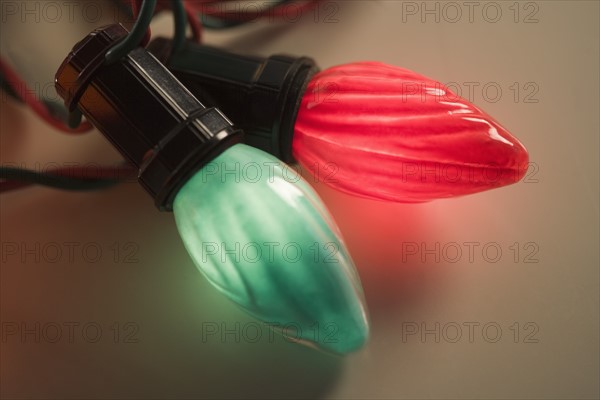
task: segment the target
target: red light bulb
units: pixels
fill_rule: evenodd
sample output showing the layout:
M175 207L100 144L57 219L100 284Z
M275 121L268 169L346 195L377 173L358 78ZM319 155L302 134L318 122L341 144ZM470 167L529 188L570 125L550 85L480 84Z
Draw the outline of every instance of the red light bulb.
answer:
M495 120L474 105L454 94L440 83L408 70L376 62L363 62L334 67L319 73L311 79L302 100L294 128L293 155L305 168L319 174L318 178L327 171L326 183L344 192L369 198L400 202L418 202L473 193L514 183L524 176L528 163L528 154L523 145Z
M522 178L528 166L528 154L523 145L491 117L438 82L404 69L376 62L361 62L334 67L319 73L314 61L308 58L276 55L267 58L243 56L206 46L190 45L170 58L170 41L158 38L149 47L158 58L169 62L169 68L203 103L220 107L246 134L246 143L266 151L287 162L297 161L315 174L318 180L347 193L368 198L398 202L420 202L478 192L514 183Z

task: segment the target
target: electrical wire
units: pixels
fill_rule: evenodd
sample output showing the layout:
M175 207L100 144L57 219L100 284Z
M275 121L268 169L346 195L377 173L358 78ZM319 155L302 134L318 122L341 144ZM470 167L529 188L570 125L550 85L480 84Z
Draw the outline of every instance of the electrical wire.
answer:
M191 29L192 36L192 40L199 43L201 42L202 32L202 27L198 19L194 10L190 6L190 0L170 0L172 4L180 1L183 6L187 21ZM116 0L119 6L127 8L130 12L132 16L137 16L142 5L142 0ZM164 10L169 8L165 0L159 0L155 9L155 15ZM176 5L171 7L175 9ZM126 7L128 3L129 7Z
M39 172L27 169L8 167L0 167L0 193L4 193L27 187L33 185L40 185L64 190L77 191L86 191L103 189L108 188L129 179L133 179L137 175L137 170L132 166L128 164L124 164L116 167L75 168L71 167L57 169L45 172Z
M197 6L196 9L201 15L202 22L205 27L218 30L232 28L255 20L259 18L268 17L281 18L287 16L288 9L288 5L298 3L294 0L280 0L262 10L241 12L237 11L219 11L207 6ZM321 0L309 0L295 7L295 12L301 15L305 12L315 8ZM220 2L212 2L213 5L222 3Z
M67 133L82 133L92 130L93 126L88 122L82 122L82 113L77 109L69 113L66 121L56 117L46 104L40 100L36 96L28 87L24 80L0 57L0 88L13 98L26 104L42 119L57 130ZM125 55L141 42L149 38L148 28L153 15L157 0L143 0L139 10L135 5L135 1L132 1L132 10L137 19L132 30L126 38L120 42L107 53L107 63L113 62ZM187 14L181 5L178 15L179 22L177 26L180 32L182 29L185 37L185 16L182 23L182 16ZM181 41L180 34L176 32L177 40Z
M157 0L143 0L139 13L133 27L127 36L108 51L106 55L106 63L109 64L116 62L125 56L142 42L146 35L156 7Z
M188 3L184 2L184 6L192 34L193 40L198 43L202 43L202 32L203 30L202 25L199 20L196 16L194 11L191 8Z
M0 73L6 85L10 87L15 96L27 105L42 119L57 130L67 133L82 133L92 130L93 126L88 122L83 122L73 129L63 121L54 116L43 102L39 100L34 92L29 89L25 81L0 57Z
M294 9L295 13L301 14L316 7L323 0L308 0L299 3L298 0L278 0L273 2L269 2L270 5L261 10L240 12L238 11L220 11L217 9L219 5L224 5L233 0L181 0L185 10L192 33L194 41L201 43L203 27L215 30L219 30L231 28L251 22L259 18L269 17L273 18L285 18L289 11L288 6L292 4L297 5ZM124 4L123 2L128 1L132 7L134 15L141 6L142 0L117 0ZM155 12L156 13L168 8L168 2L165 0L159 0ZM173 3L180 0L171 0Z
M8 95L16 101L21 102L22 104L23 101L17 94L15 90L14 90L9 82L8 82L0 71L0 90L2 90Z
M175 31L173 41L173 46L171 50L171 55L172 55L178 52L184 47L186 39L187 17L187 13L184 7L182 0L173 0L173 5L174 21Z

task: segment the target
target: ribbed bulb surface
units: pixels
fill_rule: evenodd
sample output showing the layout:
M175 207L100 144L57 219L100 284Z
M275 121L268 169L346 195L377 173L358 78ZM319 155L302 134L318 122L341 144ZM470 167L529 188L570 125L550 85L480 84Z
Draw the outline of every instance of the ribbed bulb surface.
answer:
M177 226L186 248L199 269L214 286L247 311L259 319L280 328L288 328L288 338L297 338L303 343L336 353L345 353L361 347L368 337L368 325L361 285L352 260L345 247L338 228L318 196L308 184L279 160L261 151L238 143L227 150L204 167L188 181L176 196L174 210Z
M404 69L376 62L363 62L333 67L318 74L311 80L303 97L295 125L293 141L293 156L307 169L317 174L320 180L344 192L369 198L399 202L420 202L478 192L514 183L524 177L528 164L528 153L522 144L494 119L466 100L459 97L438 82Z

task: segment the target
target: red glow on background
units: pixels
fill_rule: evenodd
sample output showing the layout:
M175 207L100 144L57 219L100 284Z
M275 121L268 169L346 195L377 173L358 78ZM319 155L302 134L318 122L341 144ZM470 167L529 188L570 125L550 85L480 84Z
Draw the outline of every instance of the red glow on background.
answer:
M311 81L303 98L296 122L293 143L293 156L308 170L315 172L329 171L332 179L325 182L344 192L368 198L400 202L420 202L478 192L514 183L524 177L528 164L528 154L523 145L495 120L469 102L453 93L440 83L408 70L376 62L363 62L334 67L317 74Z

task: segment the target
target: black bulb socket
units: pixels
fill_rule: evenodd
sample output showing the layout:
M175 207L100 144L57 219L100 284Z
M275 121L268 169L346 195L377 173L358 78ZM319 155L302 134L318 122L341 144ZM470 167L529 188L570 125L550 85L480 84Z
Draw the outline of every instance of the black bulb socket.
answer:
M171 40L164 38L158 38L149 43L148 50L168 66L172 73L196 96L204 103L222 109L235 124L245 131L245 143L267 152L288 163L294 162L292 151L292 142L297 114L308 83L319 70L314 60L306 57L292 57L284 55L275 55L265 58L239 55L213 47L188 42L183 49L175 54L171 55Z
M129 161L139 169L138 180L154 199L157 207L162 211L171 211L176 194L192 175L205 165L231 146L242 141L243 132L233 127L231 122L218 108L206 108L166 67L144 48L137 47L121 60L110 64L105 63L105 53L129 33L123 26L115 24L93 31L75 46L56 73L55 84L58 94L63 98L68 109L72 112L79 109Z

